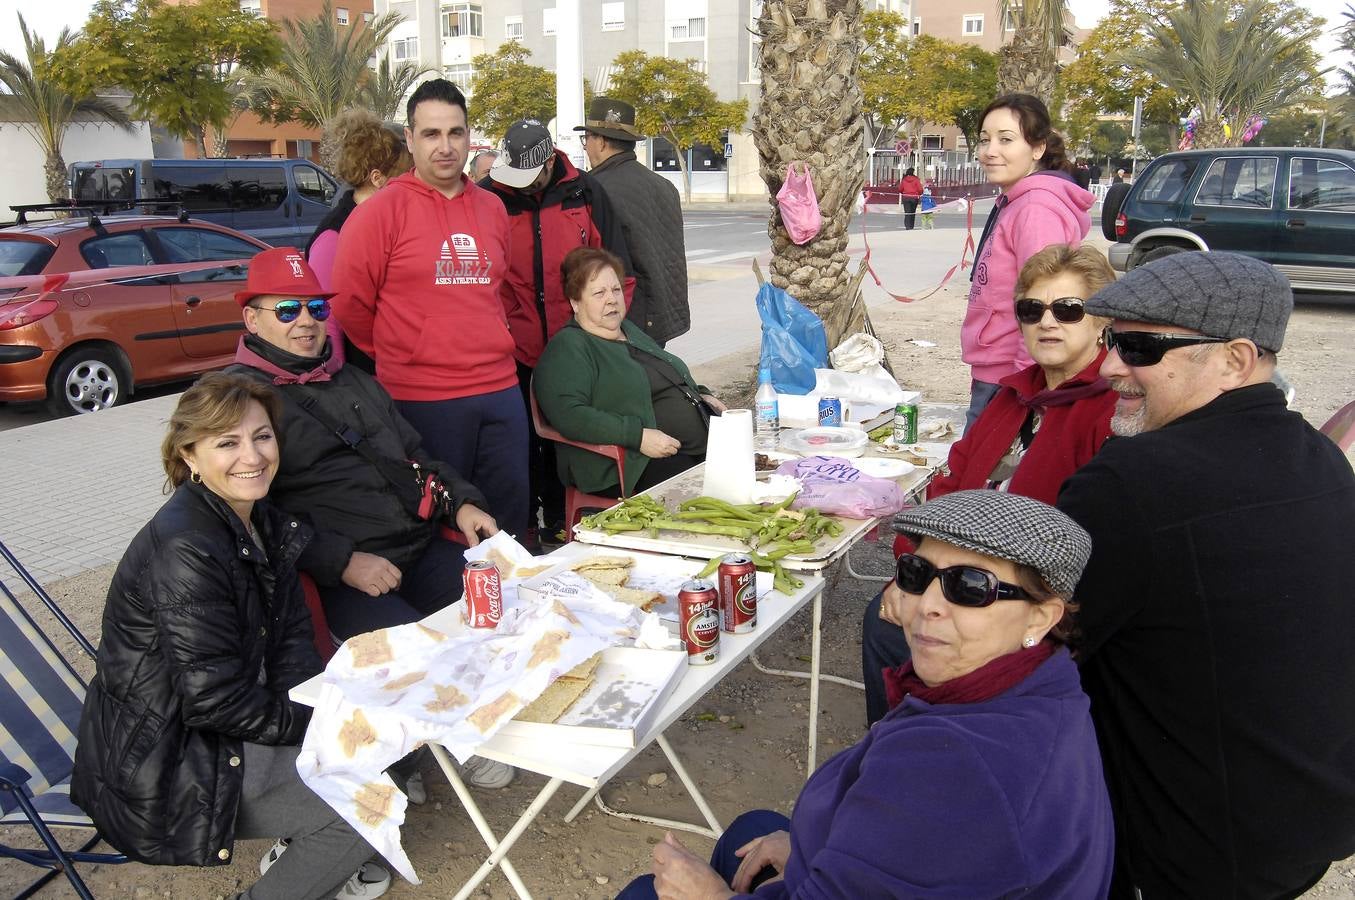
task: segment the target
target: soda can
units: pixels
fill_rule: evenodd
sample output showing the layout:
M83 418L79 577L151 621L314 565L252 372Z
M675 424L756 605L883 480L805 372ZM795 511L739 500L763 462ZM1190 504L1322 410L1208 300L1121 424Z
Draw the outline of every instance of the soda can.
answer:
M467 622L471 627L493 629L497 627L502 617L502 600L500 575L494 563L488 560L467 561L463 574L464 594Z
M835 397L824 397L819 400L818 413L818 418L821 426L830 427L842 427L842 404L840 399Z
M893 431L893 443L897 445L910 445L916 443L918 438L918 423L920 394L916 392L906 392L901 401L896 406Z
M718 581L721 609L721 626L723 631L730 633L745 633L753 630L756 625L757 603L756 570L750 556L740 553L731 553L724 557L718 568Z
M679 616L682 639L687 651L689 665L704 665L714 663L718 657L720 629L719 596L715 587L709 580L695 579L683 583L678 594Z

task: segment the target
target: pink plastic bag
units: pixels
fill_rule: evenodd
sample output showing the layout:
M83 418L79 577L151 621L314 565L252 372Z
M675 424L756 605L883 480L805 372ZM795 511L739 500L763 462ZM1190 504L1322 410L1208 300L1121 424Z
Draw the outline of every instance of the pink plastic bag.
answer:
M798 245L805 245L819 233L821 226L821 215L808 164L792 162L788 165L784 182L777 194L778 205L783 223L791 240Z
M801 481L803 488L792 504L792 508L814 507L825 513L852 518L863 519L894 514L903 508L905 499L902 489L894 481L873 477L860 472L850 460L837 457L814 456L785 462L776 469L778 473L794 477Z

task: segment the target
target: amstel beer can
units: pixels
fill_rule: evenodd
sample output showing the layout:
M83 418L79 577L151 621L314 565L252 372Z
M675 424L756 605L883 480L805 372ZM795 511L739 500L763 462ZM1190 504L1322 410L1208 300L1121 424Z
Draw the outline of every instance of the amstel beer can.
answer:
M835 397L824 397L819 400L818 411L819 426L830 427L842 427L842 403L840 399Z
M754 564L748 554L732 553L724 557L718 569L718 585L720 600L722 630L729 633L744 633L752 630L756 627L757 604L756 571Z
M678 594L679 616L682 639L686 648L690 665L703 665L713 663L718 658L720 629L719 596L715 587L709 580L695 579L684 582Z
M489 560L467 561L463 574L464 592L467 622L471 627L493 629L499 625L502 614L501 580L496 566Z

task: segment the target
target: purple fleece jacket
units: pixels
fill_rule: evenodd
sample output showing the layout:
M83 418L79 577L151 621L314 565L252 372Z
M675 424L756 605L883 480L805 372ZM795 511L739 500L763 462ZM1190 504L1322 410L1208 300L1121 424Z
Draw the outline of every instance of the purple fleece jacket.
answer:
M1078 186L1065 172L1040 171L1021 179L998 200L1003 206L976 262L961 337L963 360L971 366L973 379L994 384L1034 363L1028 354L1014 315L1014 291L1019 271L1031 255L1053 243L1079 243L1091 230L1088 211L1095 201L1092 194Z
M1017 686L986 703L932 705L910 696L874 726L860 742L826 762L805 784L791 818L791 853L784 880L760 886L755 898L986 898L1025 896L1051 900L1091 900L1107 896L1113 857L1113 823L1087 699L1070 656L1062 649Z

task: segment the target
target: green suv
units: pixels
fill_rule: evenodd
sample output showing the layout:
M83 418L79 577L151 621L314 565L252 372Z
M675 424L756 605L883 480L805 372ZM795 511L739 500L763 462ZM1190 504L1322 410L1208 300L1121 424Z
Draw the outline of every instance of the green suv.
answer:
M1171 152L1152 161L1131 185L1117 185L1106 195L1101 219L1104 237L1117 242L1107 252L1113 268L1122 272L1167 254L1192 250L1224 250L1240 252L1271 263L1287 275L1296 291L1355 293L1355 152L1331 149L1250 147Z

